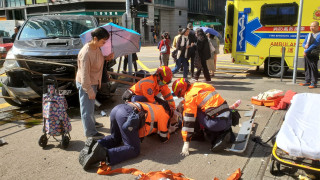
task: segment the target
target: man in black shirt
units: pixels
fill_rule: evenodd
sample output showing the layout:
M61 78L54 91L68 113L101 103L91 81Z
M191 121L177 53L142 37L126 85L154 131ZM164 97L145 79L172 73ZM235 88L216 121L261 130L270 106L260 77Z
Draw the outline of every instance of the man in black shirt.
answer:
M196 43L197 41L197 37L196 39L195 33L193 29L193 25L192 23L188 23L187 28L191 29L190 30L188 37L189 41L189 45L191 45L191 43ZM195 52L196 48L195 46L191 46L189 49L190 56L191 60L191 76L194 77L194 66Z
M14 33L11 38L12 40L12 42L14 42L17 34L21 26L16 26L14 29Z

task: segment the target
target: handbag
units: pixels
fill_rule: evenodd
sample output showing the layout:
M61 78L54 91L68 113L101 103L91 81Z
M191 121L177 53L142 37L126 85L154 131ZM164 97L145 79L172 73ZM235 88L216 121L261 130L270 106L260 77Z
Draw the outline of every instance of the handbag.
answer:
M160 53L166 53L167 51L167 47L165 43L165 40L163 40L164 44L165 45L161 47Z
M173 59L177 59L177 55L178 51L175 49L171 54L171 55Z
M210 41L207 42L209 42L210 52L211 54L215 52L215 48L214 47Z

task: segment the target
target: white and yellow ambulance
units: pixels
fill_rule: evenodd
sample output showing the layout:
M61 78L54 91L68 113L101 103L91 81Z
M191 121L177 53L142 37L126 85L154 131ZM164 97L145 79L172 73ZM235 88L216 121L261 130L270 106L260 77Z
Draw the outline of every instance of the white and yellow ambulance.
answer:
M264 65L265 72L270 76L280 76L280 69L282 53L282 47L285 47L285 71L289 68L293 70L293 65L295 53L296 39L297 34L300 0L227 0L226 9L225 32L225 40L224 53L231 53L233 62L239 64L258 66ZM320 0L304 0L302 18L299 54L298 65L299 70L304 70L303 49L301 46L305 38L310 32L310 24L315 21L320 21Z

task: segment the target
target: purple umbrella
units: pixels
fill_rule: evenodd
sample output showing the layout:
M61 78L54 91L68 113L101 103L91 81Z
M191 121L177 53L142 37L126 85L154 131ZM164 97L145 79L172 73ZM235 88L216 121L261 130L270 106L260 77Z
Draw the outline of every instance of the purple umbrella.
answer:
M104 28L110 33L110 37L106 43L101 47L101 50L104 56L106 56L113 52L114 53L114 57L115 59L122 56L138 52L140 51L141 43L140 38L140 34L135 31L120 26L112 23L109 23L102 26L99 26ZM91 31L95 30L94 29L90 29L80 35L81 40L83 44L84 44L92 40Z
M215 30L211 28L205 27L201 27L200 26L201 30L202 28L205 33L209 33L210 34L218 37L221 38L221 37L220 33Z

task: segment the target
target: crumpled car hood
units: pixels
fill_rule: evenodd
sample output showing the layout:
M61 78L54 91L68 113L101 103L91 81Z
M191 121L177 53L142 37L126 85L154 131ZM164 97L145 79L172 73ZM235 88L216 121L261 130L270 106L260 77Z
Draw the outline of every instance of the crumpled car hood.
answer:
M83 45L80 39L81 38L73 38L69 39L54 39L32 40L25 41L16 40L14 43L12 50L13 54L17 55L28 56L59 56L76 55L78 54Z

